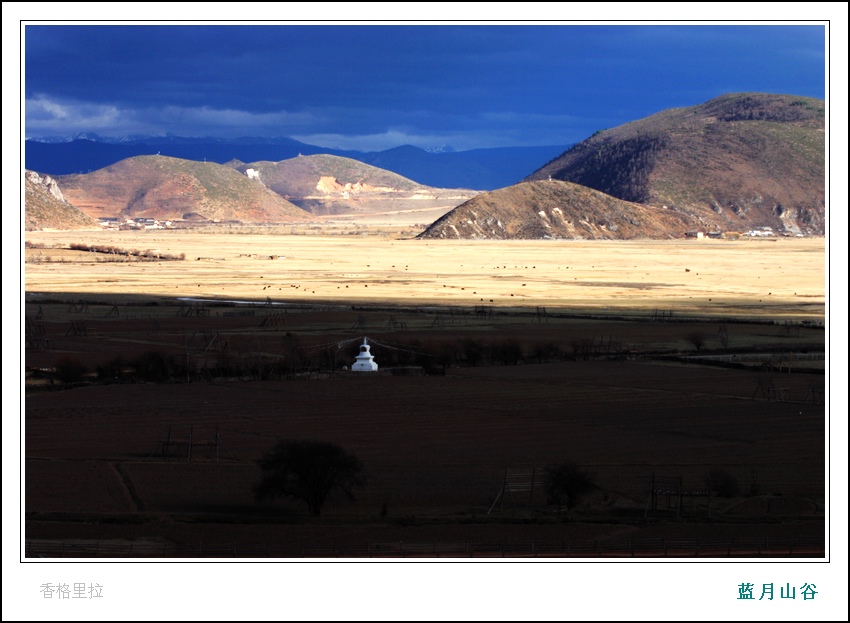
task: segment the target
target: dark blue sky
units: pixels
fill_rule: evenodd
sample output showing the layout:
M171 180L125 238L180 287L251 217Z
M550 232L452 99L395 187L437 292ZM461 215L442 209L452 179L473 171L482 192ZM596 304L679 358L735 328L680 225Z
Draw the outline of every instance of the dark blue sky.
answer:
M729 92L758 91L825 98L825 27L821 25L499 25L393 25L307 26L285 25L25 25L25 136L64 136L86 131L108 136L169 133L184 136L290 136L315 145L372 151L409 143L425 148L447 144L459 150L496 146L569 144L584 139L598 129L613 127L668 108L695 105Z

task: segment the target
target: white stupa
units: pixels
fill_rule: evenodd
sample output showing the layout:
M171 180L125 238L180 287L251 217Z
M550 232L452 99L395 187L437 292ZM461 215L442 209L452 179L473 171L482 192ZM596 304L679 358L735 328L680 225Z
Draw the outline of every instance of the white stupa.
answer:
M360 351L356 358L355 362L352 366L351 370L357 372L370 372L378 370L378 366L370 352L370 348L365 337L360 347Z

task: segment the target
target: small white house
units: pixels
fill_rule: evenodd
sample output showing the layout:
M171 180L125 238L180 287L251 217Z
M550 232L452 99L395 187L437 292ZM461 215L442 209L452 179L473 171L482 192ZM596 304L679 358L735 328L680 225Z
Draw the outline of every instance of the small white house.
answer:
M370 352L370 348L365 337L364 338L359 353L356 357L355 362L352 366L351 370L357 372L370 372L378 370L378 365L374 360L374 358Z

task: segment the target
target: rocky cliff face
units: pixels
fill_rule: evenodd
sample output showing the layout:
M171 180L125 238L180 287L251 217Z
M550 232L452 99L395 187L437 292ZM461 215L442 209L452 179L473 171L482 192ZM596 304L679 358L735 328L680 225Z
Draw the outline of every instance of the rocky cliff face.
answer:
M63 202L67 202L61 191L56 181L51 177L47 175L43 176L36 172L32 171L26 171L25 174L26 180L37 186L41 186L45 192L57 200Z
M25 181L25 221L24 225L26 230L52 229L87 229L99 227L97 221L67 202L57 182L53 178L31 171L26 171L24 175Z

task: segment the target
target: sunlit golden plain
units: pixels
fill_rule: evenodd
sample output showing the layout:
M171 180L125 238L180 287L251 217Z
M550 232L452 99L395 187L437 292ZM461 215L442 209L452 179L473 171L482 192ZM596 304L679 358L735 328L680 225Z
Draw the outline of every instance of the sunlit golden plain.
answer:
M656 310L713 315L810 319L823 317L825 302L825 247L823 239L646 241L428 241L351 231L346 235L249 234L175 231L143 232L28 232L25 274L26 292L214 298L300 303L326 303L522 307L601 311ZM114 255L66 250L71 243L106 245L129 251L147 251L186 259L145 261Z

